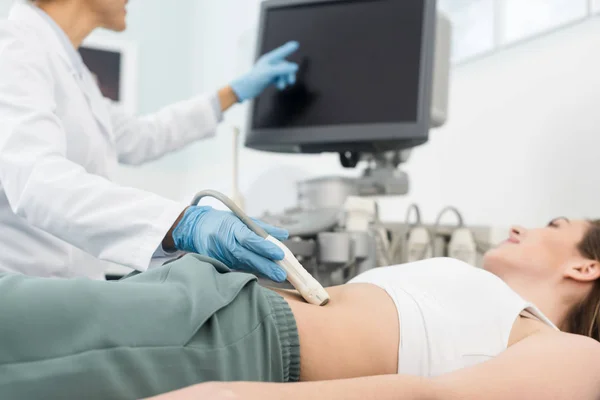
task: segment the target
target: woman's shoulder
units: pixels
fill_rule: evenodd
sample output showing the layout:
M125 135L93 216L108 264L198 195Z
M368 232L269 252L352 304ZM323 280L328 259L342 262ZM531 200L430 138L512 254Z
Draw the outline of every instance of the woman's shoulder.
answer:
M584 354L593 355L592 360L595 356L596 365L600 370L600 342L592 338L586 336L559 331L552 328L540 321L527 318L520 317L515 323L511 332L510 341L508 347L518 346L523 347L534 347L550 345L556 352L573 350L575 352L579 351Z
M512 327L509 338L508 347L510 347L518 343L524 339L538 334L551 333L557 333L557 331L540 320L526 317L520 315L515 321Z
M582 335L569 333L558 331L544 327L541 328L525 338L520 343L524 346L530 346L551 345L558 352L562 350L571 350L592 356L599 370L600 370L600 342L592 338Z

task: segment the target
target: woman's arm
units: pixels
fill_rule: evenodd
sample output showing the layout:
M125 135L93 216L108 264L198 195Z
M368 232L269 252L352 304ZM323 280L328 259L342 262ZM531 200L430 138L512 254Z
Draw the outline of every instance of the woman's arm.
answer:
M498 357L485 363L436 378L431 379L397 375L324 382L284 384L248 383L213 383L197 386L155 398L155 400L184 400L206 396L214 400L229 399L267 400L271 399L304 400L308 398L324 398L332 400L372 399L387 400L431 400L476 399L501 400L514 398L525 399L600 399L600 344L585 337L552 332L536 334L511 347Z
M200 399L223 400L278 400L282 399L291 400L321 399L336 400L436 400L435 393L430 382L424 378L395 375L388 375L363 378L359 378L344 380L285 384L240 382L236 383L220 383L216 382L199 385L152 398L147 400L191 400Z
M555 332L533 334L516 344L494 359L476 366L439 377L433 380L444 399L472 399L485 398L489 400L517 398L528 399L600 399L600 344L592 339L581 336Z

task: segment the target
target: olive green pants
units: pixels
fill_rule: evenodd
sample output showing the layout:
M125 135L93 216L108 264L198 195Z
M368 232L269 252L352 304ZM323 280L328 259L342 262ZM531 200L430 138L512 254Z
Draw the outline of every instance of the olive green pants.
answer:
M198 256L189 255L165 266L131 276L117 282L51 279L4 274L0 276L0 399L132 399L149 396L208 381L230 381L235 380L277 382L297 381L299 377L299 341L295 320L286 302L277 294L260 286L253 275L231 272L219 262Z

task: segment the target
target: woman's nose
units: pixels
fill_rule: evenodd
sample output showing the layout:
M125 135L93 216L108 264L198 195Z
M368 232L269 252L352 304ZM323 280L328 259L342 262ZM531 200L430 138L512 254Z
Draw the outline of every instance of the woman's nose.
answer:
M510 229L510 234L513 235L519 236L523 234L525 232L525 228L521 226L512 226Z

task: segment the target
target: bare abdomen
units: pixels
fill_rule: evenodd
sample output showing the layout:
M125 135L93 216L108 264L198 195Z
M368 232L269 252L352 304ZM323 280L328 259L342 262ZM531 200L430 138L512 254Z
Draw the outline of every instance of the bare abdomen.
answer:
M279 291L288 302L296 319L300 338L301 364L301 380L306 381L341 379L365 376L393 374L397 373L399 342L399 324L397 310L392 300L384 290L371 284L349 284L326 289L332 298L328 306L320 307L307 304L296 295Z

